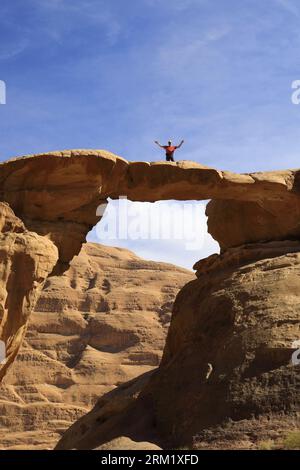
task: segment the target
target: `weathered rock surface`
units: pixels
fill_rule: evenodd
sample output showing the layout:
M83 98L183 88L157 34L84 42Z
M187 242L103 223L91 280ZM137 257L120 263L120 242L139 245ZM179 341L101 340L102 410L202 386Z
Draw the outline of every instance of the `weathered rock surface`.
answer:
M246 243L253 243L261 241L282 240L288 239L292 240L296 240L300 238L300 202L297 196L288 200L279 201L265 200L261 202L234 200L214 200L209 202L206 209L206 214L208 217L208 231L219 243L222 249L242 245Z
M121 195L133 200L150 202L165 199L193 200L210 199L225 201L226 215L220 217L223 206L212 204L208 211L210 233L225 247L263 240L286 239L300 236L299 216L300 210L300 199L299 170L291 170L259 173L237 174L206 167L197 163L184 161L174 163L158 162L154 163L142 162L129 162L104 150L72 150L23 157L0 164L0 200L8 202L17 216L22 219L28 229L49 237L59 248L59 262L54 270L56 274L68 268L68 264L74 255L78 254L87 233L99 219L96 213L98 205L109 197L116 198ZM238 216L247 221L240 229ZM229 217L235 221L228 230ZM252 222L259 218L259 224Z
M154 444L149 442L137 442L130 439L126 437L123 436L121 437L113 440L103 445L96 449L97 450L149 450L153 451L154 450L161 450L161 448Z
M151 417L151 411L141 406L135 407L141 393L147 385L152 376L157 371L155 370L143 374L132 380L123 384L112 391L102 396L97 402L94 408L87 414L82 417L71 426L63 436L56 446L58 450L71 448L83 450L88 449L95 449L123 436L122 432L124 429L124 436L136 436L136 441L144 441L153 443L157 437L152 428ZM147 435L147 439L143 439L144 435ZM130 413L133 408L134 412Z
M197 263L197 279L187 284L177 297L162 363L156 372L142 377L107 394L89 414L74 424L59 443L57 448L95 448L123 436L136 441L155 443L161 446L193 445L229 448L229 441L242 430L251 434L248 444L255 445L255 430L282 419L286 426L295 426L299 416L299 366L291 366L292 342L299 339L300 174L298 170L244 174L240 175L205 167L191 162L164 163L129 162L105 151L75 150L25 157L0 164L0 200L9 204L19 220L11 222L14 216L4 216L2 244L4 248L2 310L3 327L2 335L8 342L15 338L9 357L10 364L18 349L39 289L50 271L52 277L67 270L71 260L79 251L87 233L98 220L97 207L111 197L127 196L130 200L151 201L166 199L212 199L207 208L209 231L221 245L222 254ZM97 324L93 323L96 335L91 344L80 336L83 328L90 335L89 322L84 318L74 322L78 331L61 348L52 335L48 343L47 356L53 361L63 364L61 372L53 374L49 385L61 388L66 397L74 384L74 377L65 371L77 368L83 358L85 366L80 370L81 384L86 383L91 373L90 365L95 360L95 350L108 357L110 344L123 346L123 340L115 332L116 326L108 322L105 326L105 340L98 336ZM11 261L19 251L29 255L30 263ZM104 314L107 307L105 301L98 305L94 297L90 304ZM36 407L33 420L43 422L42 407ZM59 400L56 388L46 399L52 404ZM11 286L21 292L17 307ZM74 320L62 321L64 335ZM83 353L78 351L78 335L86 348ZM50 335L59 333L52 318ZM137 345L126 341L133 336L125 334L125 342L129 349ZM85 394L77 388L79 400ZM74 411L70 411L70 420L74 420ZM231 419L237 426L227 424ZM90 291L95 287L92 279ZM53 420L55 431L59 427ZM212 435L219 436L213 442Z
M83 246L79 256L75 257L68 271L63 276L52 276L47 280L31 318L26 337L18 357L0 387L0 448L53 448L63 431L94 405L98 397L127 381L158 366L162 353L174 298L181 287L195 276L192 272L164 263L157 263L143 260L126 250L89 243ZM129 443L122 440L111 445L121 447L129 445L137 449L139 444ZM20 266L20 276L25 273Z
M54 267L58 257L57 249L51 241L25 229L24 225L14 214L7 204L0 203L0 340L4 348L5 358L1 357L0 370L0 382L14 360L24 337L30 314L35 305L45 280Z
M88 448L101 445L105 441L125 435L134 440L151 441L165 448L184 445L208 448L233 448L235 436L241 447L256 448L259 439L282 433L299 427L300 411L300 368L290 363L295 347L291 344L300 337L300 243L287 241L245 246L227 250L223 255L215 255L196 264L198 279L191 281L181 290L176 299L161 366L123 410L111 416L100 426L98 421L100 405L72 426L59 443L58 448ZM281 418L282 424L281 431L278 425Z

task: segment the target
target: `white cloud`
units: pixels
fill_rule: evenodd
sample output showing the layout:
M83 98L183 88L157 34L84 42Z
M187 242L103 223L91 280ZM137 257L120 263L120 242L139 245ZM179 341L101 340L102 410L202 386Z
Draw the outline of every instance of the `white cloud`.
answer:
M200 259L219 251L219 246L207 232L207 219L205 215L205 203L201 201L159 201L153 204L149 203L133 202L125 200L127 207L127 213L117 201L109 201L104 217L88 236L88 241L96 242L111 246L118 246L132 250L142 257L158 261L163 261L175 264L191 269L194 263ZM123 219L123 223L120 229L120 223Z
M22 40L15 44L10 44L6 43L6 45L0 46L0 60L7 60L15 57L22 53L27 47L30 43L26 40Z

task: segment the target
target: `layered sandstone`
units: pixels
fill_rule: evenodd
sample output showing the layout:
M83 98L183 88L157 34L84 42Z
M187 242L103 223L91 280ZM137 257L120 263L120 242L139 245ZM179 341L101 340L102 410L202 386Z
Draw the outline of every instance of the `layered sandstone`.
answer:
M293 365L291 359L295 348L292 343L300 337L300 243L287 241L245 246L229 249L223 255L214 255L196 265L198 278L190 282L181 290L176 299L161 366L131 398L121 412L116 406L99 427L106 405L101 399L92 412L73 425L58 444L58 448L92 448L112 439L125 435L135 440L151 441L165 448L183 446L206 448L258 448L260 440L282 437L287 431L300 428L300 381L299 366Z
M126 250L89 243L84 245L79 255L73 260L69 269L61 276L50 277L41 293L31 319L23 345L17 359L0 387L0 448L37 449L53 448L63 431L94 405L98 397L141 374L151 370L159 364L171 315L173 301L180 288L195 276L191 272L165 263L159 263L143 260ZM111 444L113 446L138 446L123 439ZM20 266L20 276L26 272Z
M6 373L16 356L23 340L30 315L34 308L40 292L47 277L52 270L58 259L57 249L51 241L27 230L21 220L17 218L7 204L0 203L0 338L5 358L1 357L0 370L0 382Z
M164 199L212 199L207 208L209 231L222 247L222 254L196 264L198 279L187 284L178 295L161 365L154 374L145 374L105 395L91 412L74 424L59 443L58 448L96 448L116 439L127 437L135 441L153 442L163 447L185 445L230 447L229 442L232 436L244 433L250 447L256 445L256 432L263 428L267 433L281 421L284 428L298 426L299 406L299 366L290 365L291 354L294 350L290 343L299 339L299 305L300 199L299 170L243 174L239 175L189 162L164 163L130 162L104 151L75 150L24 157L0 164L0 200L5 202L4 220L19 218L16 222L4 223L2 233L3 258L2 269L3 288L2 305L2 328L0 338L9 343L14 336L9 357L10 364L16 355L38 293L48 273L53 277L66 271L72 258L78 254L87 233L98 220L108 199L124 196L137 201L154 201ZM97 340L91 348L109 347L111 326L105 325L108 341ZM31 258L30 264L11 261L20 250ZM16 287L20 300L16 303L12 285ZM70 338L68 355L76 343ZM67 367L77 367L75 358ZM7 217L5 210L16 214Z

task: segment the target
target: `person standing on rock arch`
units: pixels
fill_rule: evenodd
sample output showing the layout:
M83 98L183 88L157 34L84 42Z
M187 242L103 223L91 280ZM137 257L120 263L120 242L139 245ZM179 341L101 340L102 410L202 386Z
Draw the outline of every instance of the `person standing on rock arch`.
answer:
M182 140L180 144L177 146L173 146L171 140L169 140L168 143L168 145L161 145L158 141L154 141L158 146L166 150L166 161L170 161L174 162L174 152L181 147L184 142L184 140Z

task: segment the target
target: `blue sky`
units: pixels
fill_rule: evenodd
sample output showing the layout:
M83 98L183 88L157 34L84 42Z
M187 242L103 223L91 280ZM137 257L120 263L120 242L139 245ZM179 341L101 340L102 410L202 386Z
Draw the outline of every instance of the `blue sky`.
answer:
M249 171L299 167L299 141L300 107L291 103L291 82L300 78L300 5L296 0L18 0L1 0L0 35L0 78L7 84L7 105L0 105L0 160L16 155L67 148L105 148L132 160L157 160L161 158L160 150L153 146L153 140L185 139L185 145L178 153L177 158L195 160L207 165L235 171ZM210 252L210 248L196 255L195 260ZM171 249L167 256L171 261L174 254Z

